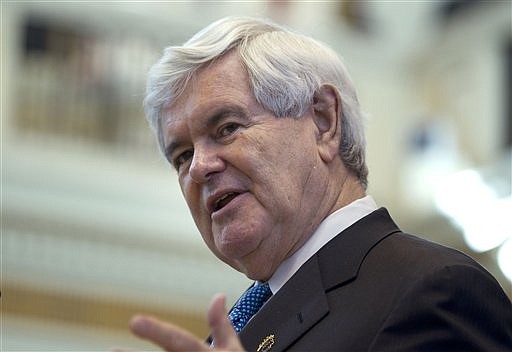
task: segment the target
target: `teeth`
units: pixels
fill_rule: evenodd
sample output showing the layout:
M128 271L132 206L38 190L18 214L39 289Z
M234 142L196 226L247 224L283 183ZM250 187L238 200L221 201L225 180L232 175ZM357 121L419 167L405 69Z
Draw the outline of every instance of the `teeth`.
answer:
M230 201L227 199L229 199L236 195L236 193L231 192L226 194L217 200L215 204L215 208L214 211L216 211L220 209L226 205ZM227 200L229 201L226 201Z
M231 193L229 193L220 198L217 202L220 202L225 199L231 195Z

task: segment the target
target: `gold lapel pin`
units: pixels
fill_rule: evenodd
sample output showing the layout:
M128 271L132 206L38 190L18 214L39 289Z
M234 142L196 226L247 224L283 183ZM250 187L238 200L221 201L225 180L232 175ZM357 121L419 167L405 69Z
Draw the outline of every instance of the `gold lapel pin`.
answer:
M263 340L260 344L257 350L257 352L267 352L271 349L275 342L275 336L272 334L263 339Z

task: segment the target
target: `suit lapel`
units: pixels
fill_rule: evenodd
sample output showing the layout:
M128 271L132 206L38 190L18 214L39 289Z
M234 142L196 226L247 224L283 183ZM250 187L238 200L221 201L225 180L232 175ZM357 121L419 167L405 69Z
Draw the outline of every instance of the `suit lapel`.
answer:
M273 296L253 318L239 334L242 343L247 351L266 352L264 351L278 352L284 350L328 314L329 309L326 292L352 282L356 277L361 264L368 252L384 238L392 234L400 231L383 207L355 223L337 236L327 244L315 255L308 260L281 289L277 294Z
M401 232L393 221L385 208L380 208L352 225L337 236L322 248L317 254L321 274L324 285L326 291L347 283L356 278L360 267L365 257L371 249L377 245L381 240L394 233Z
M282 351L328 313L328 306L320 273L318 264L314 256L286 283L286 290L281 290L268 301L258 313L246 326L239 335L246 350L250 352L255 351L261 352L268 351Z

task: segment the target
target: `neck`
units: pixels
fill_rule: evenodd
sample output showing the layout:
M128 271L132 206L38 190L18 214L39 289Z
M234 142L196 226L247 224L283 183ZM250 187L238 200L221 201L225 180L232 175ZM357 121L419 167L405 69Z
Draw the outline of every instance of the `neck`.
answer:
M339 187L338 195L334 204L329 214L349 204L358 199L365 197L366 193L363 187L359 181L354 175L349 172L345 172L345 175Z

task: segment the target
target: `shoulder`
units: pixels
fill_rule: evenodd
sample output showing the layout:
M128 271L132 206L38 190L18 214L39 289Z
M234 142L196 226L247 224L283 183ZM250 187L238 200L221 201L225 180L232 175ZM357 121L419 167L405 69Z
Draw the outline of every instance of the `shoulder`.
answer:
M401 278L398 282L394 297L390 301L389 309L382 322L373 344L373 349L401 351L418 350L461 350L468 351L485 350L508 351L512 345L512 304L495 279L482 267L463 254L433 246L431 261L441 260L439 263L426 263L422 261L408 262L403 265L410 265L408 270L397 270L397 276ZM403 255L407 258L412 256Z
M368 252L361 264L359 274L363 276L370 274L372 276L387 276L389 281L398 286L411 286L427 279L447 280L453 284L458 283L476 283L482 281L488 282L498 289L502 290L495 278L482 266L468 255L458 250L441 245L407 233L397 232L383 239Z
M492 278L490 274L474 260L464 253L401 231L392 219L386 209L381 208L360 220L342 232L323 248L317 254L326 290L351 280L370 280L373 284L382 282L383 285L405 285L410 284L419 278L449 266L461 266L471 268L478 271L483 275Z
M456 265L466 266L480 269L485 271L476 261L466 254L458 250L409 234L399 231L388 236L381 241L368 252L368 258L384 256L389 265L396 265L411 270L415 269L424 271L433 271L447 266Z
M512 341L512 306L506 294L492 275L484 268L467 255L461 252L403 232L396 232L383 239L369 251L362 263L357 280L361 280L379 291L378 302L386 307L382 311L381 324L372 348L397 351L420 350L506 350Z

